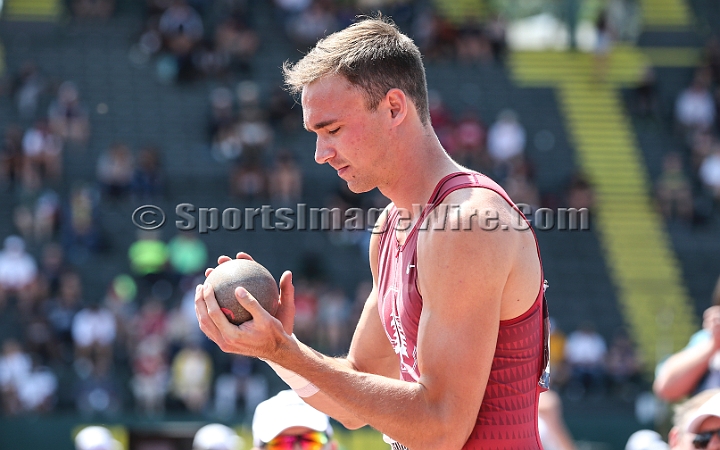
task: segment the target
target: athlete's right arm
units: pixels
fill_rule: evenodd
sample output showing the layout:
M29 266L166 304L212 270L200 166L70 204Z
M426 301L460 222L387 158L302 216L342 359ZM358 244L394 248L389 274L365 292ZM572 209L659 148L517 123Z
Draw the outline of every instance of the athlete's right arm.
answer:
M383 329L378 310L378 259L380 231L384 229L386 216L388 208L379 218L370 240L369 260L373 281L373 288L366 302L352 339L349 352L346 358L335 358L350 368L360 372L370 373L396 379L399 379L399 364L398 359ZM321 391L304 399L309 404L339 421L348 429L357 429L367 424L350 413Z

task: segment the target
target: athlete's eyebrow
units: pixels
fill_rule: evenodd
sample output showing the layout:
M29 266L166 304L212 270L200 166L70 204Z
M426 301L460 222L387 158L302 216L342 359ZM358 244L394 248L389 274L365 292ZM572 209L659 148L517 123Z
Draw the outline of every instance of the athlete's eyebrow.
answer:
M303 122L304 128L308 131L318 130L328 126L338 121L336 120L338 119L331 119L329 120L323 121L316 123L312 129L307 128L307 123Z

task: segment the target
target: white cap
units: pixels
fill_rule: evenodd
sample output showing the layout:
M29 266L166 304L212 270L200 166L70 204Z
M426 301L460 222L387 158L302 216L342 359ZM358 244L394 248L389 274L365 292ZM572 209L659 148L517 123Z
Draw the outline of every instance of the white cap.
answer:
M243 441L233 429L222 424L215 423L206 425L199 429L194 436L193 445L193 450L241 450L244 446Z
M327 415L317 410L306 403L292 390L286 390L280 392L275 396L259 404L255 411L252 424L253 441L255 446L259 446L270 441L285 430L292 427L305 427L316 431L325 432L331 437L332 429Z
M635 432L630 436L625 446L625 450L669 450L669 445L662 440L662 436L654 430L644 429Z
M713 416L720 417L720 393L713 396L699 407L696 412L692 417L687 426L687 431L693 433L697 433L700 427L705 420L706 419Z
M99 426L88 426L80 431L75 438L75 445L77 450L119 450L120 446L119 442L115 440L110 432L107 428Z

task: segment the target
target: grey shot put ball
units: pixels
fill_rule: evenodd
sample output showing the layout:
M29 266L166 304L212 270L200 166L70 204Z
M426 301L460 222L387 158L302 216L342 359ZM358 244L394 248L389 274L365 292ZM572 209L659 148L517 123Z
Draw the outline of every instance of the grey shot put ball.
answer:
M253 296L264 309L274 316L277 312L279 296L278 286L274 278L265 267L254 261L242 259L237 259L223 262L211 272L207 279L213 287L216 298L221 309L231 323L237 325L252 319L251 314L241 306L234 294L236 287L243 287Z

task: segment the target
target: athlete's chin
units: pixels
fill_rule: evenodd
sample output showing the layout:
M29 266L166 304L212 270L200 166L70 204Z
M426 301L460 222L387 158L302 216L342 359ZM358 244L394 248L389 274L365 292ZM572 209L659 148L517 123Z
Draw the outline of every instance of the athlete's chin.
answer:
M354 193L359 194L371 191L375 186L368 183L363 183L357 180L351 180L346 180L347 184L349 190Z

